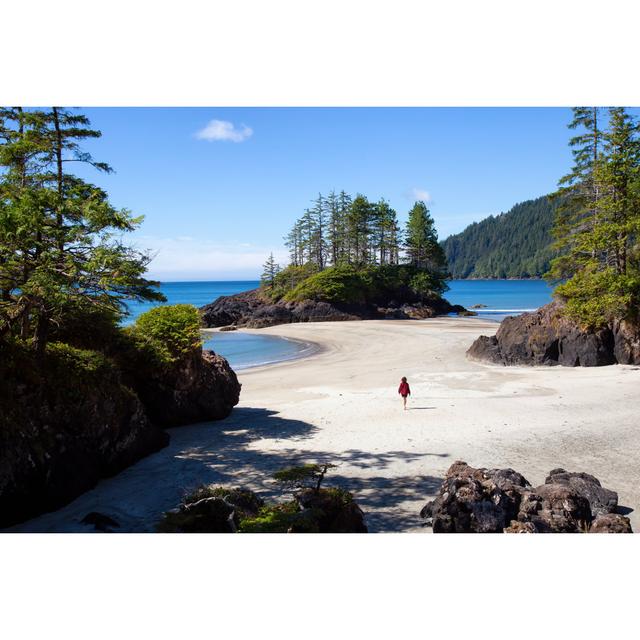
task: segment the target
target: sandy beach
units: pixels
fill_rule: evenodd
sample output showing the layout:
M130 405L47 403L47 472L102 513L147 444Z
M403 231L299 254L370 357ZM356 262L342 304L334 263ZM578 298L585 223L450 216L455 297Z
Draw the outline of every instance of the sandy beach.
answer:
M339 465L326 480L350 489L364 510L370 532L427 531L418 515L422 506L435 493L448 466L458 459L475 466L516 468L534 485L541 483L552 468L589 472L599 478L604 486L618 491L620 504L628 510L634 530L640 530L640 438L638 434L640 368L620 365L596 368L557 368L501 367L468 361L464 352L479 334L492 335L499 325L472 318L440 318L421 321L365 321L280 325L260 332L315 343L321 348L309 358L239 372L242 387L240 403L227 420L171 429L171 445L100 484L64 508L14 527L10 531L88 531L79 521L90 511L99 511L117 519L125 531L150 531L163 511L175 507L184 492L202 483L241 484L273 496L278 494L269 474L295 462L326 460ZM408 411L403 411L396 388L402 375L408 376L412 392Z

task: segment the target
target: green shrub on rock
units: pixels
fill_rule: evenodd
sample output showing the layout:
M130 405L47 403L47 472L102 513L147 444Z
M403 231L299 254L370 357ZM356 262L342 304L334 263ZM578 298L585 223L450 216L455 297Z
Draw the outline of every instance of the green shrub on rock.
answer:
M197 309L193 305L183 304L156 307L139 316L135 323L129 330L138 347L150 355L154 355L161 362L165 364L171 364L192 352L202 344L200 329L200 321Z

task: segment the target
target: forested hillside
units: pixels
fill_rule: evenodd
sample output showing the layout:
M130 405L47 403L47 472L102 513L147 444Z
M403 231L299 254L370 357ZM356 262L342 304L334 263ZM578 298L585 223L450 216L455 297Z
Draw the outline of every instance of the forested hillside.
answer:
M551 247L552 239L551 232L555 211L558 205L546 196L516 204L511 210L496 216L491 216L480 222L472 224L462 232L446 239L442 243L453 278L533 278L540 277L548 270L551 258L555 255Z

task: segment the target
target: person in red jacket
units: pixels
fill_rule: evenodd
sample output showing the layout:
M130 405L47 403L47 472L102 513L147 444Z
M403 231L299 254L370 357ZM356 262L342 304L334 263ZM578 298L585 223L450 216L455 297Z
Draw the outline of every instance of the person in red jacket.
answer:
M411 393L409 385L406 377L402 377L398 392L403 398L403 402L404 410L408 409L407 408L407 398Z

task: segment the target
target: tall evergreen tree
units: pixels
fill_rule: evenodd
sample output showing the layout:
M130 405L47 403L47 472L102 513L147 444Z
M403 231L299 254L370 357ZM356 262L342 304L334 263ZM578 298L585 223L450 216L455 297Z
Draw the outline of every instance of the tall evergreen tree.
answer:
M583 325L597 327L615 318L637 313L640 300L640 266L636 250L640 229L640 130L635 120L622 108L610 108L608 128L599 134L598 154L584 155L576 161L573 173L578 177L572 182L567 207L574 217L557 221L555 231L566 251L565 255L553 261L549 277L566 279L554 290L566 303L566 312ZM579 161L584 161L584 168L580 171Z
M425 203L418 200L410 210L405 233L405 250L407 262L419 268L427 269L436 273L440 273L446 270L447 261L443 250L438 241L434 222Z
M263 266L263 272L261 276L261 285L268 288L273 287L276 275L280 272L280 265L275 262L274 256L272 251Z
M141 220L113 207L104 191L72 173L67 167L75 163L88 164L101 171L110 170L106 164L95 161L79 146L84 139L100 137L100 132L93 130L84 116L56 108L49 110L4 110L1 115L0 136L0 277L3 298L0 307L0 337L15 330L19 321L21 336L33 335L37 350L43 354L51 323L57 323L71 309L122 313L126 299L164 299L143 276L150 257L125 245L115 236L134 229Z

